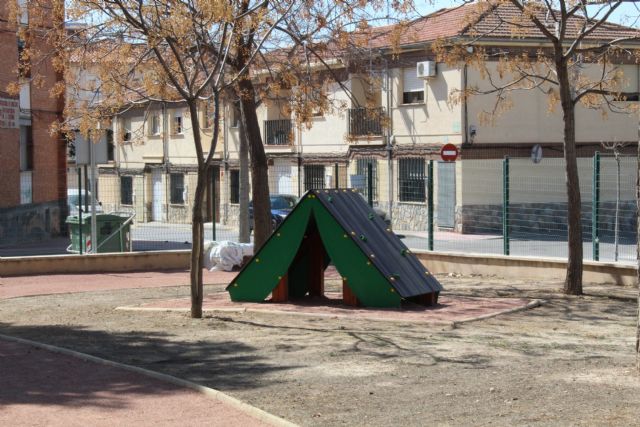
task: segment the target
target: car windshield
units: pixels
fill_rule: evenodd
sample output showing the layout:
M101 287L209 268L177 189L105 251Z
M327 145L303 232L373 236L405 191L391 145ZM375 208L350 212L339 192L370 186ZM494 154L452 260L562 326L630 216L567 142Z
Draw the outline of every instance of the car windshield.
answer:
M294 197L278 196L270 196L271 209L291 209L295 206L296 200Z

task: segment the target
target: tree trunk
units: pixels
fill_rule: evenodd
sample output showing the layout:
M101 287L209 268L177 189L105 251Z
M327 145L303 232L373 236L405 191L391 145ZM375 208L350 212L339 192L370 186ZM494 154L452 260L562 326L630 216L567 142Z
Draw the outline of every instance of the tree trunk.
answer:
M249 162L248 143L246 133L243 125L241 122L240 127L239 162L240 166L239 175L239 205L240 209L239 228L239 242L244 243L250 243L250 238L249 215L248 209L249 201Z
M193 131L194 144L196 151L198 165L197 182L192 210L192 247L190 261L191 310L191 318L202 318L203 286L203 278L202 269L203 261L204 223L203 208L206 189L211 167L205 160L202 147L202 138L199 131L200 127L199 123L197 107L197 101L193 99L187 102ZM217 121L219 116L217 111L219 107L218 101L216 95L216 106L215 125L214 135L209 149L210 153L214 152L217 143L218 129Z
M191 318L202 318L203 288L203 276L202 272L204 229L204 224L202 210L205 193L207 187L205 182L207 175L208 167L202 164L198 169L198 176L192 211L192 245L190 265L191 303Z
M560 97L563 114L564 128L564 154L566 178L567 197L568 255L567 272L564 284L564 294L582 295L583 250L581 213L581 199L576 154L575 127L575 110L566 61L557 61L556 65L560 90Z
M249 144L251 160L251 172L254 230L254 245L256 252L272 233L270 204L268 182L268 167L256 111L256 93L252 82L248 79L239 79L239 87L242 125Z

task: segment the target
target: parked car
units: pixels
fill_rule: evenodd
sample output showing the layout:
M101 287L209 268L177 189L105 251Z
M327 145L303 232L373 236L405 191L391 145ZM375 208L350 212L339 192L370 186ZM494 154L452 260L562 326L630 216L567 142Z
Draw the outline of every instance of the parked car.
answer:
M280 225L295 206L298 200L298 197L293 195L270 195L271 219L273 229L277 228ZM251 231L253 231L254 221L252 200L249 204L249 226Z
M88 191L83 191L81 195L78 189L67 189L67 204L69 212L69 215L77 215L79 211L79 206L81 206L84 213L90 213L93 199L91 193ZM103 213L102 203L96 200L96 213ZM88 209L85 211L84 207L86 202Z

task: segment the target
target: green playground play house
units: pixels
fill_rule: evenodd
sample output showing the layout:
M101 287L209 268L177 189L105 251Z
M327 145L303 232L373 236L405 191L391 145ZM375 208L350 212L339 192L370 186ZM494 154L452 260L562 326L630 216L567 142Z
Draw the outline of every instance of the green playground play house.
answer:
M324 271L330 262L334 264L343 281L343 301L346 305L369 307L400 307L404 301L428 306L436 304L442 286L367 203L355 189L308 190L284 221L231 282L227 288L233 301L254 302L264 301L271 293L273 302L283 302L309 296L324 296Z

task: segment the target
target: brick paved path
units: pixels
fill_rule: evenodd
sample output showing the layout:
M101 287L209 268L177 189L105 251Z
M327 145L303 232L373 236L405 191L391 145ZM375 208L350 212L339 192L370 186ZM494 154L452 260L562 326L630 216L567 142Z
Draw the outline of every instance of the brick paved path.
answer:
M206 396L200 393L143 375L30 346L0 339L0 426L105 426L124 425L147 426L258 426L267 425L228 404Z

